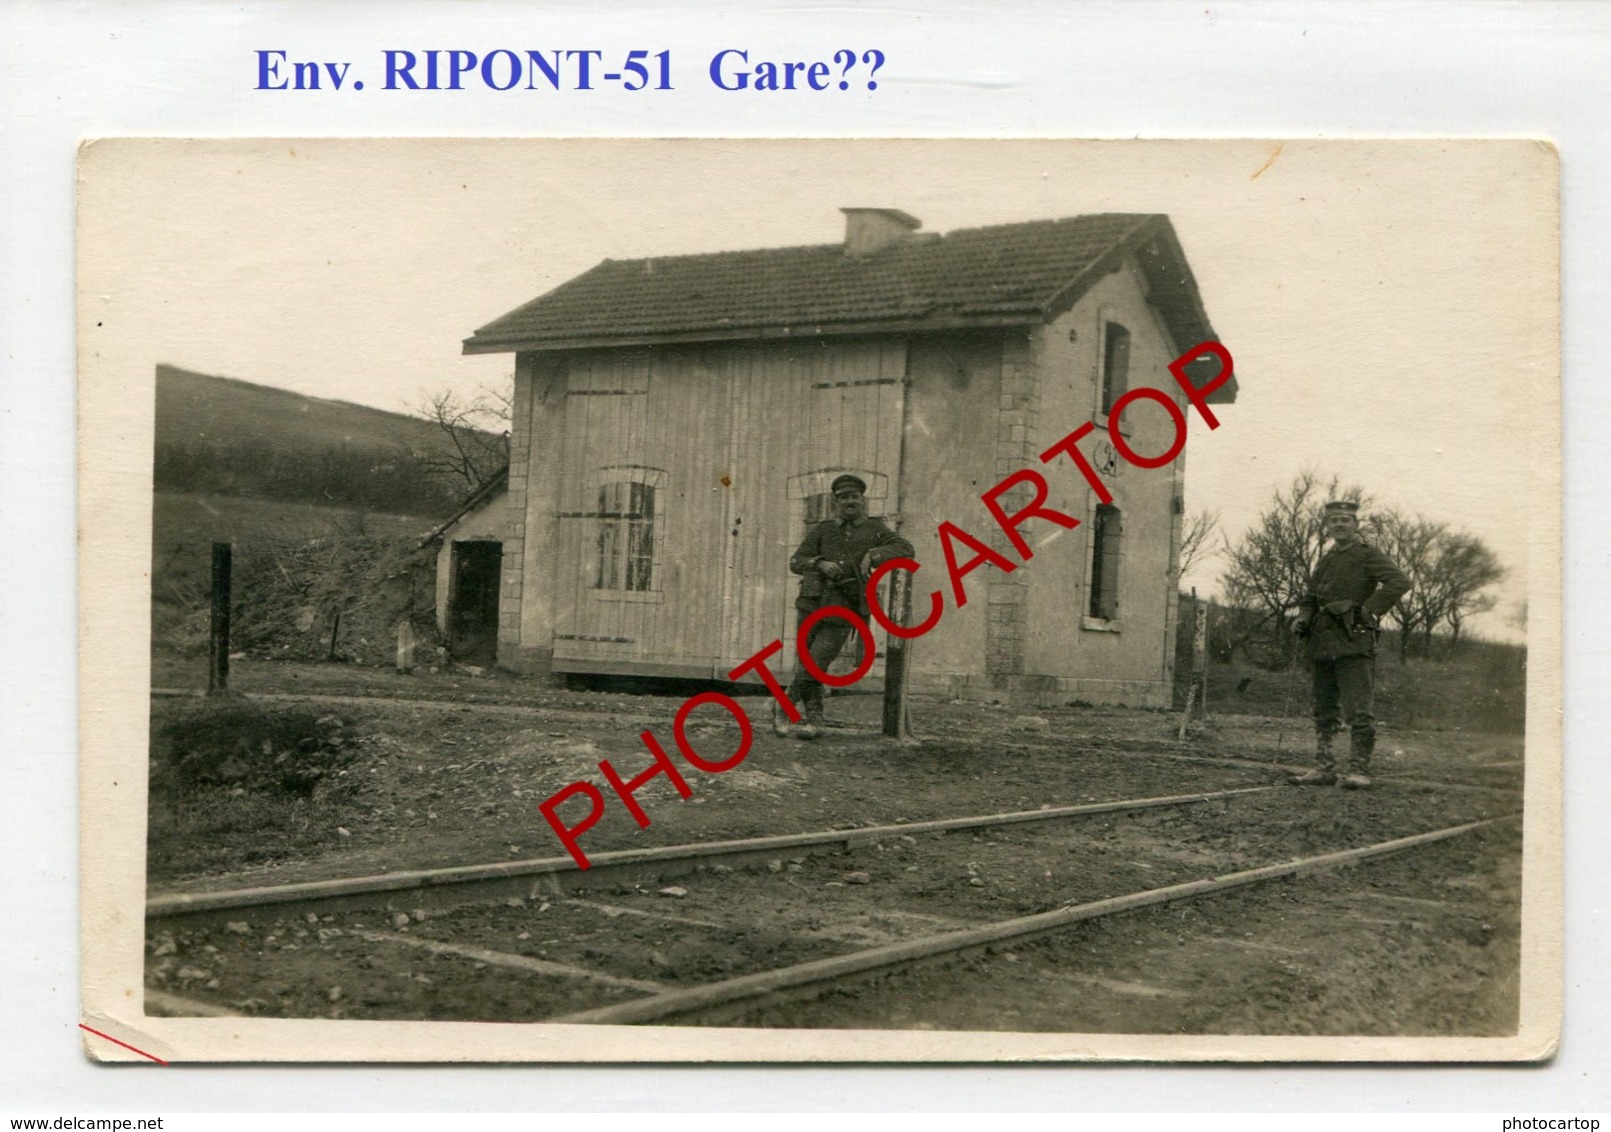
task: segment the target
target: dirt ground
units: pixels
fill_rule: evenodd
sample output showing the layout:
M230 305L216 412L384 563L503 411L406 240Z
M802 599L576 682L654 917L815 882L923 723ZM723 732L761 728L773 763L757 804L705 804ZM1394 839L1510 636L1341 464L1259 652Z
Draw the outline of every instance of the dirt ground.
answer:
M981 834L899 836L839 857L806 857L676 879L677 895L637 886L580 899L519 902L428 916L404 910L160 934L148 940L148 985L248 1012L283 1016L532 1020L826 955L1510 813L1520 807L1521 737L1386 729L1378 744L1378 789L1363 793L1285 787L1202 806L1085 818ZM1502 826L1408 854L1183 904L1107 918L990 955L900 971L805 1002L775 1004L702 1020L743 1025L1212 1033L1506 1033L1515 1027L1519 934L1519 844L1514 827ZM268 809L227 793L203 806L153 799L149 872L153 891L201 890L564 854L536 805L569 782L598 775L600 758L630 777L650 763L637 733L649 727L671 748L670 721L687 690L660 695L566 688L497 674L427 673L409 678L374 669L239 663L231 680L239 692L307 697L359 738L343 787ZM683 802L662 776L638 794L652 824L641 831L617 803L582 840L587 851L885 824L1106 800L1276 784L1308 745L1302 721L1224 715L1177 739L1178 716L1149 711L914 702L917 747L890 746L876 736L877 699L854 695L830 701L833 728L814 744L777 738L758 725L749 758L727 774L685 773L694 796ZM731 753L739 733L718 709L703 711L690 734L713 761ZM153 674L157 688L195 689L197 673L169 667ZM152 703L154 729L196 703L158 695ZM486 948L484 958L432 946Z

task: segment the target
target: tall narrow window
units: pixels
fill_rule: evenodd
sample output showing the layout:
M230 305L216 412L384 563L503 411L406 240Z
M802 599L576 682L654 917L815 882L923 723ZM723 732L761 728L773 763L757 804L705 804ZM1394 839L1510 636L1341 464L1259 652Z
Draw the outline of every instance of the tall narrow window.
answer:
M1104 416L1109 413L1114 405L1127 391L1130 344L1130 335L1127 329L1118 323L1108 322L1104 328L1104 351L1102 371L1102 391L1101 412Z
M649 483L626 481L609 481L600 485L597 510L598 532L598 567L595 588L603 590L646 591L653 589L655 537L655 486Z
M1092 524L1092 550L1089 616L1104 620L1115 620L1118 615L1118 593L1120 550L1122 531L1121 511L1116 506L1104 504L1097 507Z

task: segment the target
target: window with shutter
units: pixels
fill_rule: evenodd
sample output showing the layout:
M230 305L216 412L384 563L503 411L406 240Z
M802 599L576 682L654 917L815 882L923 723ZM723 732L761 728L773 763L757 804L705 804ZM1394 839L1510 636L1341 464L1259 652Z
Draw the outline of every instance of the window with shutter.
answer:
M658 476L640 476L633 479L606 480L599 485L597 510L591 517L597 522L597 567L594 588L603 591L646 592L655 589L655 554L656 484L647 480Z
M1120 509L1110 504L1104 504L1097 507L1092 524L1092 542L1091 580L1088 612L1091 617L1106 620L1115 620L1118 616L1118 592L1122 521Z

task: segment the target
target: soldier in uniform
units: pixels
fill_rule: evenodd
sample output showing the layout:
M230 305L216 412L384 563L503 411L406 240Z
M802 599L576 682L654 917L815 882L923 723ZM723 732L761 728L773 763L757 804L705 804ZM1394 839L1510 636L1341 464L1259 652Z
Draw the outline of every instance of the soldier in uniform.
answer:
M1316 734L1316 768L1288 779L1296 785L1330 785L1339 782L1331 743L1345 718L1350 730L1350 769L1340 782L1345 789L1365 789L1371 785L1369 774L1375 734L1372 710L1374 650L1380 618L1410 589L1409 579L1384 553L1360 539L1358 531L1358 504L1350 501L1328 502L1323 511L1324 534L1333 544L1319 559L1293 629L1306 643L1306 651L1313 668L1313 705Z
M813 524L788 562L791 572L802 577L796 605L799 622L823 606L841 606L867 618L865 583L871 571L889 559L914 556L912 545L889 529L882 521L867 516L865 481L845 473L831 483L837 518ZM780 708L774 711L774 723L779 731L804 740L818 737L823 715L823 688L803 663L798 662L787 695L802 708L804 722L784 730ZM841 618L827 617L814 624L806 648L821 671L827 672L854 630Z

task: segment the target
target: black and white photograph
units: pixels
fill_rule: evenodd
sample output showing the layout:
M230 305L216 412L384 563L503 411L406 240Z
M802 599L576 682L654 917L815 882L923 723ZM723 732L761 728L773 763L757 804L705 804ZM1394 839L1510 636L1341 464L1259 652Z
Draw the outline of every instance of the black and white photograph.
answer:
M795 1061L1537 1061L1555 1051L1561 1016L1559 164L1540 141L614 140L101 138L79 151L78 234L84 998L170 1060Z

